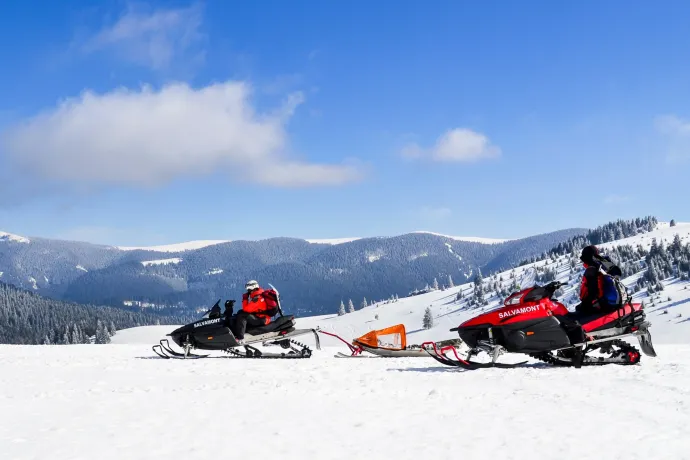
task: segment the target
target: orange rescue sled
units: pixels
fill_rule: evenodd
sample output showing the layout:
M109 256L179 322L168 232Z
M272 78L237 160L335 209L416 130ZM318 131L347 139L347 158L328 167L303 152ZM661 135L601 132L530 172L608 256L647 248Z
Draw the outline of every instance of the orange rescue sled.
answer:
M403 323L393 326L378 330L373 330L356 339L353 340L351 345L341 338L334 334L325 333L338 338L345 343L349 347L352 354L348 355L339 352L335 357L359 357L363 351L382 357L428 357L428 355L420 345L414 345L408 346L406 340L406 331ZM455 339L438 343L445 345L455 344L459 345L460 341Z

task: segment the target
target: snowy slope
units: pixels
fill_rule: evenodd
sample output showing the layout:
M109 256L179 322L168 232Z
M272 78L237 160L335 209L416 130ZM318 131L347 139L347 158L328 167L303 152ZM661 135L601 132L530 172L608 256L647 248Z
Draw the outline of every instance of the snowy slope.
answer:
M22 236L9 233L0 231L0 242L7 241L27 244L31 241L27 238Z
M416 231L412 233L424 233L444 237L455 240L460 241L471 242L475 242L485 244L490 244L501 243L511 241L510 239L502 239L479 237L473 237L451 236L442 234L429 231Z
M659 359L643 359L642 366L562 369L535 366L510 370L492 369L470 372L446 368L427 358L375 359L334 359L331 350L316 352L311 359L290 361L246 360L227 358L187 361L152 359L149 347L141 345L77 345L69 346L0 346L0 405L4 414L0 426L1 458L11 460L131 460L235 458L240 459L342 459L371 458L404 460L423 459L567 459L589 460L686 459L690 433L689 346L659 346Z
M673 241L675 234L678 234L681 240L684 245L690 242L690 223L678 223L672 228L668 222L660 222L654 232L644 233L628 238L617 240L613 242L601 244L598 247L605 250L613 246L626 245L636 246L640 245L646 249L651 247L653 239L656 239L659 244L662 240L667 245Z
M230 240L198 240L196 241L192 241L167 245L136 247L125 247L117 246L116 248L120 250L127 251L140 250L160 252L171 252L173 253L199 249L210 246L230 242Z
M502 239L479 237L471 237L453 236L427 231L414 231L411 233L421 233L434 235L452 239L458 241L473 242L485 244L492 244L512 241L508 239ZM323 239L306 239L307 242L318 244L341 244L359 240L363 238L356 237L354 238L345 238Z

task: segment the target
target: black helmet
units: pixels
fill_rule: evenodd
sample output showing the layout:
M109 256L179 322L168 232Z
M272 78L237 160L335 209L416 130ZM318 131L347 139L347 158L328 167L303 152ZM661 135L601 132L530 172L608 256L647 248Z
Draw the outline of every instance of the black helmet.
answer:
M591 245L584 248L581 253L580 260L584 263L591 265L596 265L595 259L599 257L599 250L595 245Z

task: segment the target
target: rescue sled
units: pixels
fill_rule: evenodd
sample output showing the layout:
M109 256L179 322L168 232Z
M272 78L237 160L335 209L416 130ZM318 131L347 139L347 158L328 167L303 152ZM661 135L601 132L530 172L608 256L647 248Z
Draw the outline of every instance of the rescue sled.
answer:
M406 342L406 332L404 324L399 324L387 328L371 331L358 338L353 340L351 344L336 334L320 330L319 333L334 337L346 344L350 350L351 354L349 355L339 352L334 356L338 358L350 358L354 357L365 358L371 358L378 357L385 358L408 357L428 357L427 353L421 345L412 344L408 346ZM460 345L461 340L457 339L452 339L437 343L437 345L442 347ZM362 353L365 352L369 353L375 356L368 356Z

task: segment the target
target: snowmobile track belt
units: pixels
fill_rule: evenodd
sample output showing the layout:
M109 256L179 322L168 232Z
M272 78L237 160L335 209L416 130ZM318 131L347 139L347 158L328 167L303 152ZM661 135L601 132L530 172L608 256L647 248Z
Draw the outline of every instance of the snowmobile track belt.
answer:
M265 353L250 345L244 345L246 352L241 352L231 348L223 351L229 354L231 358L260 359L302 359L311 357L312 351L308 346L292 339L284 339L267 342L265 343L276 344L286 341L290 343L291 352L287 353Z

